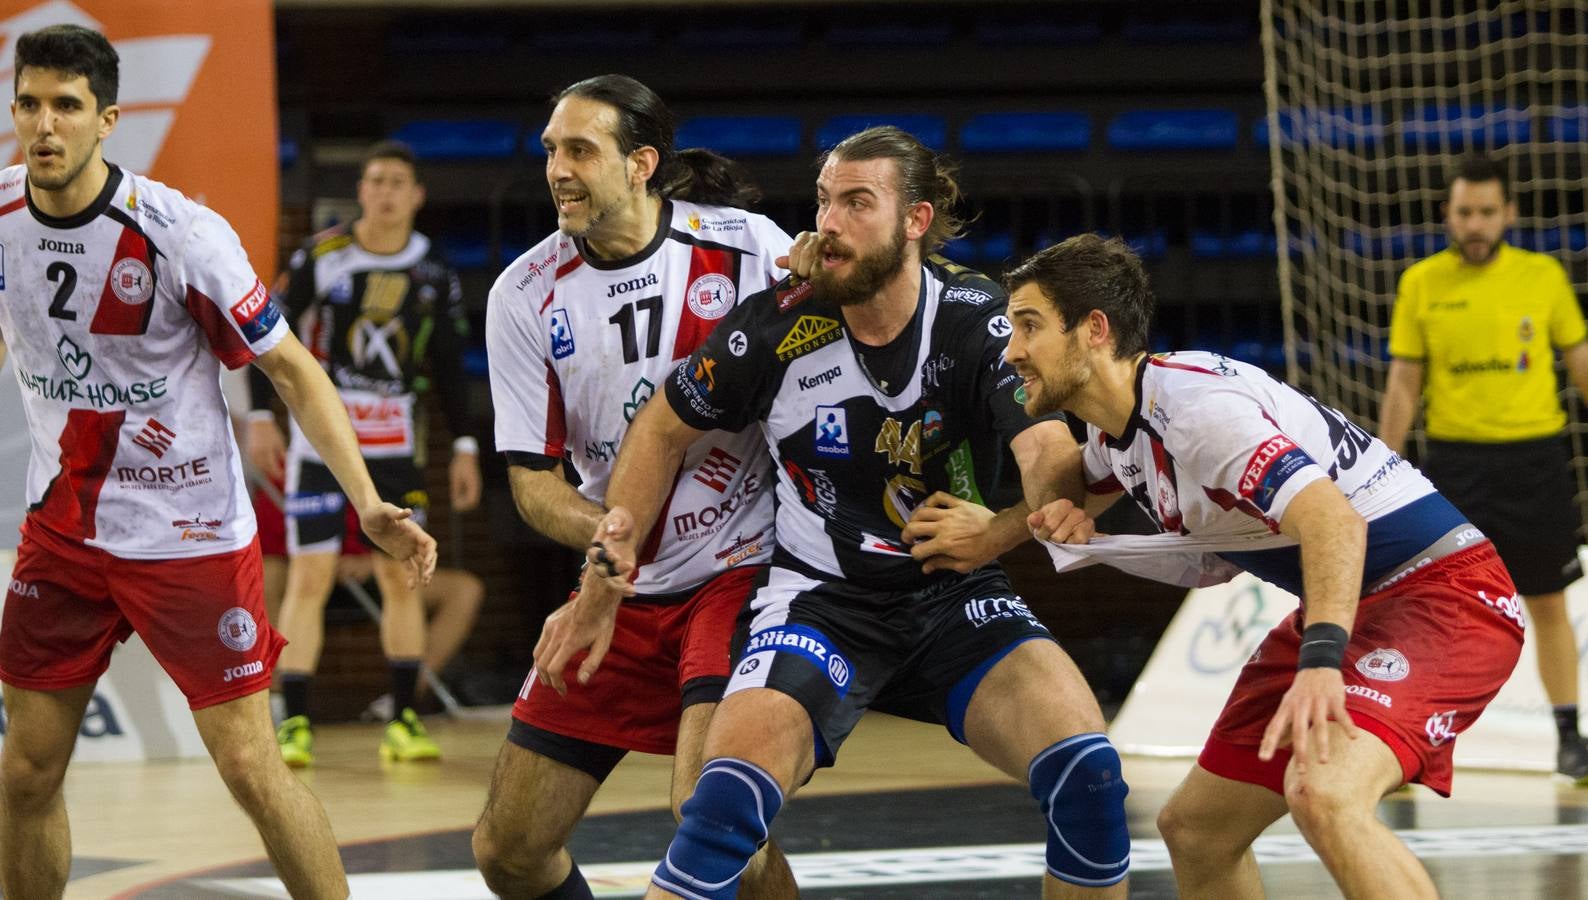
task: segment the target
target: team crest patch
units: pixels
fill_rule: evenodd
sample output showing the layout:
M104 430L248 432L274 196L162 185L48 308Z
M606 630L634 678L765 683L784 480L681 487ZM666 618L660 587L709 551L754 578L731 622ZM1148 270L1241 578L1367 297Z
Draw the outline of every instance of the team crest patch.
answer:
M736 299L736 289L732 281L723 275L715 273L708 273L694 280L689 286L686 299L688 307L697 317L707 320L715 320L726 314L732 307Z
M822 316L801 315L776 349L778 361L787 361L819 348L838 339L840 335L840 326L836 320Z
M147 265L140 259L128 257L117 260L111 270L109 280L112 293L124 303L135 305L148 301L153 294L154 288L153 276Z
M240 607L233 607L225 612L220 618L217 629L220 640L230 649L240 652L245 652L253 648L257 640L258 630L255 620L248 611Z
M1410 670L1409 662L1401 652L1386 647L1374 650L1360 658L1355 665L1356 669L1365 676L1372 679L1391 682L1400 681L1408 677Z

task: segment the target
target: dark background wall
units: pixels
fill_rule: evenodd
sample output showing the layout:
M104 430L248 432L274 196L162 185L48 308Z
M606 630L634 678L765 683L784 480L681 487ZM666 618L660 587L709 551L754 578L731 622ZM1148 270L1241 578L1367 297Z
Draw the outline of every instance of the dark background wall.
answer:
M433 520L445 563L469 568L485 578L490 592L481 621L452 674L467 698L499 701L509 698L527 667L541 619L564 598L576 574L576 556L537 537L518 521L494 452L482 336L485 292L501 267L556 227L545 191L538 137L552 92L587 75L624 71L656 88L684 122L682 144L704 143L746 162L766 196L762 209L792 233L813 222L812 185L824 129L843 133L842 115L874 121L905 115L959 163L974 225L948 255L993 273L1033 250L1081 230L1101 230L1126 236L1147 259L1160 299L1158 346L1211 348L1278 367L1282 361L1256 1L1098 2L676 5L433 9L284 7L277 14L283 176L283 247L291 250L322 220L325 198L351 198L361 150L380 136L404 135L422 150L430 199L418 225L442 244L462 271L475 326L470 411L486 439L487 494L481 511L454 518L447 509L444 470L449 435L431 435ZM1007 560L1019 588L1077 658L1107 703L1121 700L1182 593L1095 569L1060 580L1037 548L1028 545ZM353 613L333 618L323 674L350 689L326 692L329 715L353 711L384 688L374 630ZM1027 147L1011 147L978 116L1006 113L1064 113L1063 125ZM751 128L701 118L774 117Z

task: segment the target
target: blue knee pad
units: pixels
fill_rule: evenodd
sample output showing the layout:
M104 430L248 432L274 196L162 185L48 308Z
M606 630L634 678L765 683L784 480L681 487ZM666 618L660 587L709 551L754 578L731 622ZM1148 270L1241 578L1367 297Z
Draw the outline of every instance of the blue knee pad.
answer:
M1103 886L1115 884L1127 875L1130 857L1130 842L1123 802L1129 789L1121 775L1120 756L1102 733L1085 733L1064 740L1036 755L1028 769L1029 788L1039 803L1048 829L1046 854L1047 872L1062 881L1083 886Z
M659 887L691 900L727 900L736 896L739 880L751 857L766 840L770 823L780 808L784 797L774 778L755 765L740 759L718 758L706 762L691 798L682 805L682 820L665 857L654 872L652 880Z

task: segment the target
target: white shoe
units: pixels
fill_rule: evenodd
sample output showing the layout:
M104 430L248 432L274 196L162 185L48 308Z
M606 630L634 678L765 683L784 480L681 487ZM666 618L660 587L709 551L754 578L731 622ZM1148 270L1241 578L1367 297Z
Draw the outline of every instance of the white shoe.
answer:
M394 700L392 694L386 693L374 699L360 715L361 721L378 722L389 722L395 717Z

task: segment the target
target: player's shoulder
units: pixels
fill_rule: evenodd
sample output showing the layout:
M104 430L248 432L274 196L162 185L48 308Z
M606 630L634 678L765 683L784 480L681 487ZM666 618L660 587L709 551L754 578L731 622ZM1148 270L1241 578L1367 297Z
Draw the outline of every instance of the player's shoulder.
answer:
M336 223L311 235L303 243L301 249L305 257L310 260L317 260L330 254L356 246L352 230L351 222Z
M786 251L791 240L786 233L766 216L734 207L705 205L679 200L671 200L670 237L682 242L702 246L719 246L750 253L774 252L779 256Z
M557 279L567 274L578 264L580 257L574 240L558 231L553 233L519 256L504 269L494 282L489 295L492 305L505 304L514 308L528 304L538 311L540 301L551 295L554 290Z
M235 233L228 222L217 212L189 198L179 190L160 181L123 169L123 183L112 201L112 207L135 219L145 234L159 245L161 236L178 237L188 232L211 237L217 232L235 237Z
M1401 285L1416 284L1428 279L1448 276L1455 273L1459 268L1462 262L1459 250L1453 247L1447 248L1415 262L1402 273Z
M22 200L25 195L26 168L24 164L19 164L0 169L0 206L14 203Z
M935 253L927 257L923 265L938 285L938 298L943 307L956 308L967 314L984 314L993 309L1002 310L1007 304L1007 296L1003 288L990 277L979 271L955 262Z
M1216 411L1224 401L1270 397L1274 380L1261 367L1216 353L1203 351L1176 351L1148 355L1143 362L1141 389L1144 407L1154 403L1166 410L1195 411L1199 420L1216 419L1222 414Z
M1552 277L1565 275L1565 267L1559 259L1548 253L1534 251L1507 244L1501 250L1509 263L1524 271L1531 277Z

